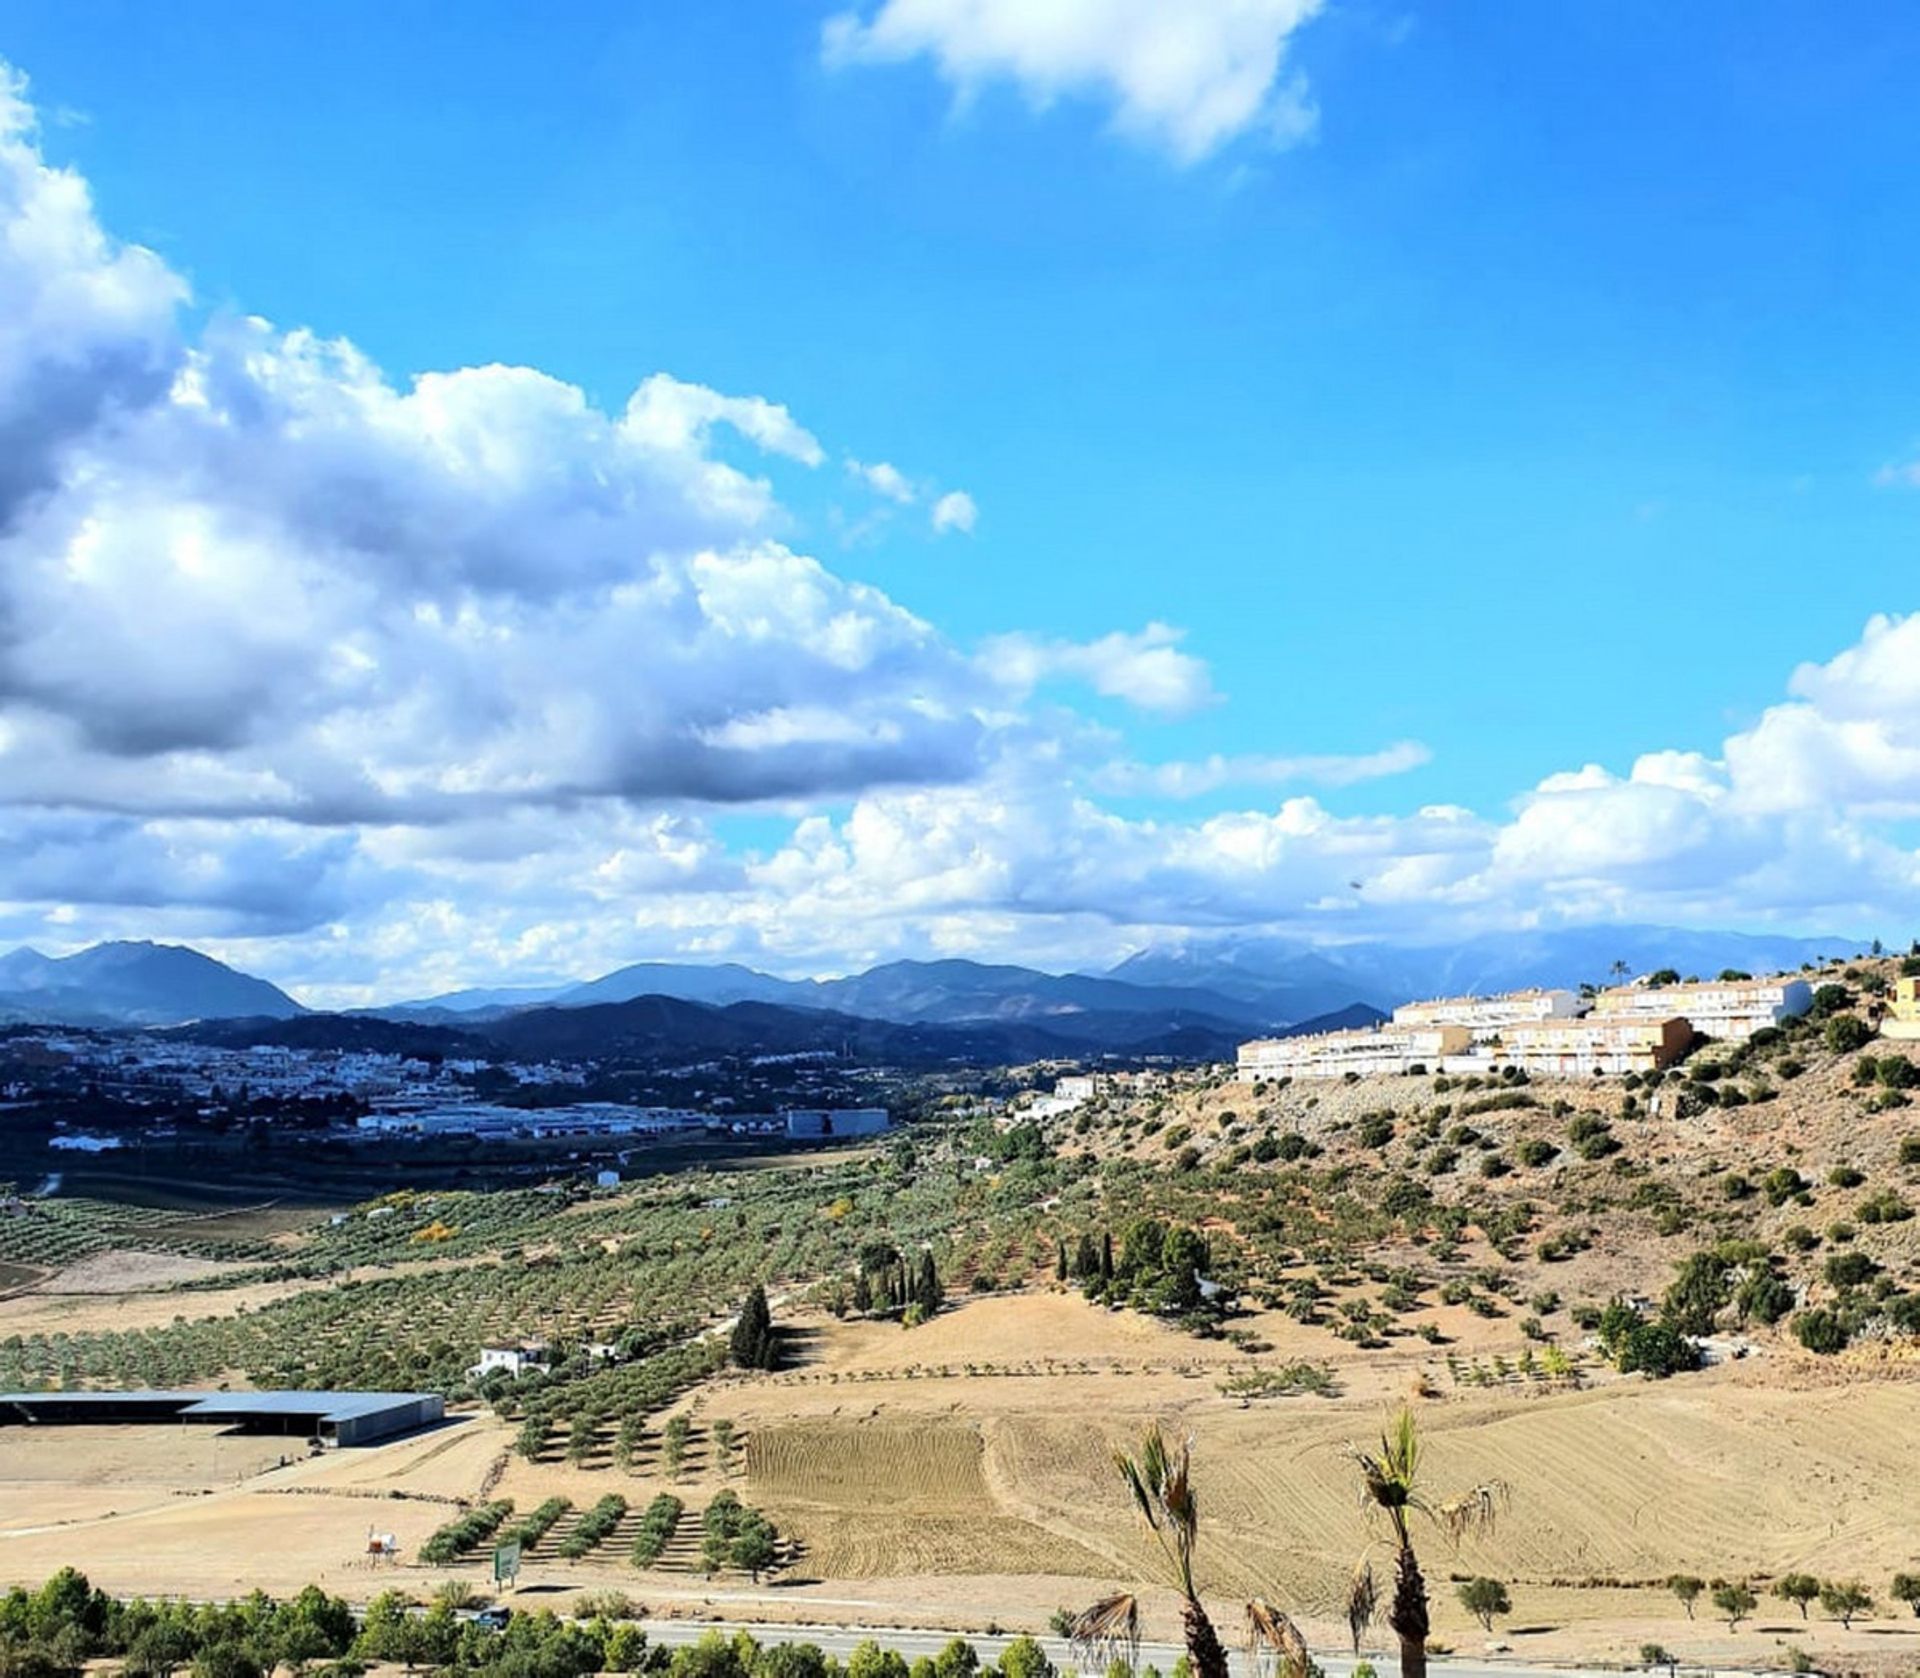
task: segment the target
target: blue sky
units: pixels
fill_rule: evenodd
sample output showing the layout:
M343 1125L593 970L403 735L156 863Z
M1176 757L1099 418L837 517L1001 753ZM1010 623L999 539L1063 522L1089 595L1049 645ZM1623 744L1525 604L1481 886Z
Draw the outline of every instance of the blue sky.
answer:
M170 327L188 347L238 314L348 339L391 379L498 363L540 369L614 415L649 374L780 405L819 444L817 464L720 427L698 441L708 458L766 481L775 507L754 528L912 614L960 661L1017 635L1026 673L988 730L993 768L844 774L746 799L618 794L622 821L688 823L723 872L917 781L1005 801L1063 760L1154 862L1037 885L1011 856L971 859L968 882L883 929L823 914L781 945L763 918L648 908L596 952L659 955L681 940L792 967L951 947L1083 960L1196 926L1311 926L1324 881L1172 887L1155 870L1206 874L1175 834L1309 797L1329 821L1413 822L1434 804L1472 811L1489 849L1550 777L1695 752L1720 776L1687 813L1628 814L1620 849L1549 885L1448 868L1397 887L1364 931L1426 937L1493 920L1628 915L1892 933L1915 900L1909 724L1853 665L1814 681L1825 742L1808 745L1790 676L1805 661L1902 669L1912 631L1862 642L1873 615L1908 610L1920 492L1902 473L1920 450L1912 301L1920 194L1910 163L1920 22L1895 8L1411 5L1272 0L1260 97L1198 143L1185 128L1203 93L1162 75L1130 94L1101 55L1138 17L1136 0L1034 0L1069 43L1031 40L1009 0L566 7L563 24L518 5L335 4L316 17L209 0L190 8L15 0L0 27L0 54L29 79L41 161L85 177L99 224L191 286ZM480 972L433 953L421 906L507 885L421 886L407 821L323 823L334 896L255 925L232 901L137 888L119 905L21 893L7 926L42 943L153 919L290 969L327 960L340 987L552 967L570 921L552 904L492 933ZM1094 762L1362 756L1416 743L1392 776L1235 774L1180 800ZM1177 630L1177 703L1066 650ZM329 955L367 915L413 916L386 966ZM1196 0L1189 45L1245 54L1215 10ZM961 490L978 512L972 529L932 530L932 503ZM1395 842L1335 873L1385 874L1428 846ZM849 460L897 467L908 503L856 479ZM1814 786L1806 766L1840 757L1849 775ZM1648 827L1677 822L1685 845L1649 848ZM1831 844L1844 882L1810 889ZM918 852L921 881L956 865Z

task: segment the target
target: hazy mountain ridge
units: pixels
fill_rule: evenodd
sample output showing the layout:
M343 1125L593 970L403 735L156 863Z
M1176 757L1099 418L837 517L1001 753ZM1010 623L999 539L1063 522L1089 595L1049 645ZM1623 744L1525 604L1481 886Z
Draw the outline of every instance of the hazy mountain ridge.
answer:
M832 1046L820 1035L913 1043L867 1026L943 1028L956 1036L916 1043L915 1054L974 1056L997 1044L1002 1060L1098 1053L1228 1053L1237 1040L1325 1023L1359 1023L1404 1001L1432 995L1599 983L1669 965L1685 973L1790 969L1815 956L1851 953L1858 941L1609 926L1483 935L1448 946L1311 946L1292 940L1228 933L1140 952L1104 973L1051 974L1020 966L963 960L899 961L829 980L787 980L737 964L637 963L583 983L470 989L418 1001L331 1015L308 1010L277 987L181 945L105 943L60 959L23 947L0 958L0 1019L111 1027L176 1026L198 1021L336 1019L446 1030L449 1044L583 1043L596 1026L638 1043L668 1001L702 1009L679 1023L717 1049L738 1040L734 1028L757 1020L771 1034L766 1053ZM382 1034L368 1029L283 1031L278 1040L368 1047ZM521 1019L566 1015L584 1018L522 1027Z
M51 958L24 946L0 958L0 1010L21 1019L87 1026L163 1026L210 1018L261 1017L287 1020L305 1012L301 1005L273 984L241 972L186 946L129 941L98 944L63 958Z
M1667 967L1708 978L1727 968L1756 972L1791 970L1816 957L1854 954L1867 947L1864 940L1695 931L1651 926L1609 926L1485 934L1450 945L1421 947L1363 944L1318 947L1289 940L1227 934L1143 952L1117 965L1110 976L1148 984L1190 984L1283 1008L1295 998L1334 991L1388 1010L1399 1003L1438 995L1486 994L1534 986L1569 988L1618 982L1617 962L1632 976Z

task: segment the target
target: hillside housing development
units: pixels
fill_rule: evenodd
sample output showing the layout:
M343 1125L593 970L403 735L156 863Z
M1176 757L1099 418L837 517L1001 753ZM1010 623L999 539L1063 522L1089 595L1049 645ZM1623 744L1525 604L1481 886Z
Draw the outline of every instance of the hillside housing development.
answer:
M1784 977L1614 987L1586 999L1566 989L1533 989L1492 996L1440 998L1405 1004L1377 1027L1252 1041L1239 1046L1239 1081L1401 1074L1417 1071L1494 1075L1509 1067L1541 1076L1613 1076L1662 1069L1682 1057L1697 1037L1744 1041L1761 1028L1807 1012L1812 1002L1812 989L1804 979ZM1905 981L1915 1036L1920 1036L1920 995L1912 994L1913 981Z

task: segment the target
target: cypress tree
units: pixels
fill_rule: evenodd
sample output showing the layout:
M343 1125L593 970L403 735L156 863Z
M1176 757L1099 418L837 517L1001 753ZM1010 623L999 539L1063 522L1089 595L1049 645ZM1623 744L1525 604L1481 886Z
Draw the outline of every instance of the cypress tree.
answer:
M1091 1234L1083 1232L1078 1239L1073 1265L1074 1275L1079 1279L1084 1280L1098 1274L1100 1267L1099 1255Z
M1113 1279L1114 1271L1113 1246L1111 1232L1103 1233L1100 1261L1100 1277L1103 1283L1109 1282Z
M756 1284L736 1319L730 1341L730 1351L734 1364L745 1369L771 1369L774 1359L774 1341L770 1312L763 1285Z
M1063 1281L1067 1280L1069 1267L1066 1244L1063 1238L1057 1244L1056 1280Z
M932 1253L928 1251L922 1254L919 1277L915 1293L915 1301L929 1318L939 1311L942 1302L943 1294Z

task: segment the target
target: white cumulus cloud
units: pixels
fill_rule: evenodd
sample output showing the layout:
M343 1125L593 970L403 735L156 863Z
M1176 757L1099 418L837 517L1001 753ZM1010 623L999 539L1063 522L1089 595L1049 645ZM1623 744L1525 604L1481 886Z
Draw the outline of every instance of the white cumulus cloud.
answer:
M976 505L971 495L963 491L950 491L940 496L933 505L930 517L932 528L938 535L956 531L969 534L975 529L978 514Z
M1418 742L1341 755L1280 750L1140 762L1119 733L1063 702L1090 692L1171 727L1219 702L1208 665L1169 624L1088 636L1004 633L973 647L804 552L779 477L821 465L827 448L781 403L653 373L611 412L539 369L486 365L398 378L340 339L236 317L190 327L183 282L159 259L100 228L83 181L42 159L21 82L0 72L0 938L70 946L104 936L188 937L331 1002L601 969L644 956L737 958L814 971L897 955L958 952L1094 963L1159 936L1225 925L1306 935L1435 939L1497 927L1612 918L1908 934L1920 924L1920 615L1875 617L1854 644L1792 672L1779 701L1730 737L1552 773L1490 815L1440 803L1405 814L1337 812L1301 788L1357 788L1427 763ZM859 471L881 500L970 529L972 501L876 463ZM1113 795L1148 800L1149 815L1115 810Z
M1296 142L1310 132L1316 115L1303 77L1286 69L1290 39L1321 9L1321 0L923 0L881 0L876 8L844 11L828 19L822 39L828 64L888 64L927 56L963 97L992 81L1011 80L1034 105L1044 108L1063 96L1090 96L1110 105L1118 130L1164 148L1185 164L1199 160L1239 134L1257 129L1277 144Z
M979 659L986 672L1010 691L1022 698L1044 683L1062 679L1083 683L1104 697L1122 701L1142 710L1167 715L1183 715L1213 702L1216 697L1205 662L1180 648L1184 632L1156 621L1137 632L1116 632L1088 641L1043 638L1017 632L992 638L983 646Z

